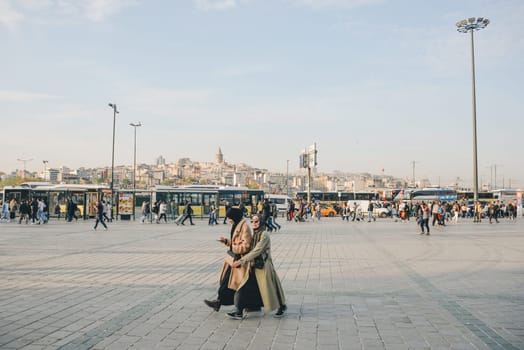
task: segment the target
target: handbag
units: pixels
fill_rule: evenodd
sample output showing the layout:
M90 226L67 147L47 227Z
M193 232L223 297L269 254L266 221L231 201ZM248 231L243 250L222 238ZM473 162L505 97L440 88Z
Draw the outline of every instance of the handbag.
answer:
M261 254L254 259L254 267L258 269L264 269L265 259Z

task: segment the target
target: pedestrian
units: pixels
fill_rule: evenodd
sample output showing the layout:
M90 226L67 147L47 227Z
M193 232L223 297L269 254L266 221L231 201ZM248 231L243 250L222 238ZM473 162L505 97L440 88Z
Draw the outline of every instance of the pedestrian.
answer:
M226 199L225 205L225 209L226 213L228 212L231 207L232 209L232 207L231 203L227 200ZM228 215L224 216L223 224L227 224L227 216Z
M100 200L98 201L97 202L97 207L96 220L94 228L94 230L96 230L99 223L100 223L104 226L105 230L109 229L104 221L104 214L105 208L102 202Z
M47 207L44 201L40 198L39 198L37 202L37 210L38 224L43 224L47 223L47 219L45 215L45 208Z
M264 227L261 223L262 219L259 214L254 214L251 221L253 228L253 247L250 252L244 255L233 263L233 268L240 267L249 267L247 274L243 279L249 283L249 279L254 274L265 312L270 312L277 309L274 317L282 317L287 309L284 292L279 278L272 262L270 236L265 232ZM256 293L245 293L241 290L235 298L235 304L237 310L227 315L231 316L239 316L239 311L251 303L256 303Z
M252 239L251 229L243 215L242 211L237 208L230 208L226 214L226 219L232 225L229 238L219 237L218 241L228 247L227 255L232 259L226 259L223 264L219 280L219 286L217 298L213 300L204 300L205 304L218 312L222 305L234 305L235 294L240 287L241 283L249 267L240 267L232 268L233 261L238 259L245 254L251 249Z
M178 226L178 224L184 225L184 222L189 218L191 226L192 225L194 225L192 218L193 210L191 205L191 201L188 201L184 209L182 218L181 222L178 218L175 222Z
M319 222L321 218L321 211L320 202L318 201L316 201L314 207L315 216Z
M148 201L144 201L142 204L141 208L142 214L141 219L141 223L144 223L144 221L149 221L150 219L150 211L151 213L150 205Z
M496 223L499 223L498 219L498 215L499 209L498 201L495 201L489 205L489 221L491 225L492 223L492 219L495 219Z
M106 202L102 200L102 203L104 207L103 216L104 220L108 222L112 221L111 220L111 207L108 200L107 204Z
M31 208L30 207L27 199L24 199L21 204L20 207L20 215L19 224L21 224L24 219L25 221L25 223L28 224L29 218L31 212Z
M271 207L269 202L267 198L266 197L263 201L262 206L262 214L264 218L264 222L266 227L269 232L272 232L273 230L277 231L277 228L272 222Z
M350 206L349 201L347 204L345 203L342 204L342 211L341 209L342 214L342 218L343 222L345 219L348 223L349 222L349 218L351 213L350 208Z
M211 202L209 209L209 218L208 225L218 225L217 218L217 207L216 207L214 202Z
M163 217L165 223L167 223L167 205L165 201L161 201L159 207L159 216L156 222L158 224Z
M15 220L16 218L16 214L18 210L18 203L16 199L16 198L13 197L10 202L9 205L10 215L10 219Z
M33 199L31 202L31 225L34 225L38 218L38 202L34 196Z
M452 207L453 216L452 221L452 223L457 224L458 224L459 214L461 210L459 205L458 202L455 202Z
M61 212L60 204L58 202L55 206L54 210L54 214L56 215L58 220L60 220Z
M431 211L424 201L422 203L418 214L419 218L418 221L421 228L421 235L426 234L426 235L430 235L429 223L429 219L431 215ZM424 229L424 228L426 228L426 233Z
M278 208L275 202L270 201L271 213L272 219L272 223L276 228L274 229L279 231L281 229L281 225L276 221L278 217Z
M368 202L368 209L367 207L368 215L368 222L375 221L376 221L376 219L373 214L374 206L373 202L370 199Z
M9 203L7 200L3 202L2 207L2 221L10 222L10 210Z

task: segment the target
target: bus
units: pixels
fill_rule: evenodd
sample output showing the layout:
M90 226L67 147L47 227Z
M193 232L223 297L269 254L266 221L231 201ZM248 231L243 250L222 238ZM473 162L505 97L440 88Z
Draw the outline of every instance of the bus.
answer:
M290 204L293 200L292 198L286 195L280 194L266 194L265 197L266 198L271 202L276 204L277 209L279 213L286 213L288 208Z
M339 202L355 201L360 202L376 201L380 200L380 195L376 192L358 192L336 191L316 191L310 191L311 197L311 201L319 201L324 204L328 204L331 205L336 204ZM306 199L307 201L307 191L299 191L296 195L297 198Z
M494 200L501 201L507 203L511 201L516 201L518 198L522 198L522 193L523 191L519 189L498 189L492 191Z
M440 188L425 188L421 189L405 189L399 192L393 201L427 201L434 201L436 200L445 202L452 201L457 201L457 193L454 189Z
M457 200L461 202L463 201L470 202L474 200L474 192L470 191L458 191L457 194ZM492 192L479 192L477 193L478 197L477 197L480 202L484 202L484 203L493 201L494 199L494 193Z
M50 218L54 216L54 208L59 205L61 213L65 213L66 198L76 203L82 217L87 218L96 216L96 204L97 200L101 200L105 197L110 197L110 189L104 185L88 185L66 184L59 184L55 185L47 183L23 183L18 186L7 186L3 188L3 197L7 200L15 199L19 205L24 200L30 201L35 198L40 198L46 203Z
M193 211L193 215L197 217L204 217L209 215L210 204L214 204L218 209L218 213L219 217L225 217L226 213L226 202L235 207L239 207L242 203L247 211L247 215L256 212L256 205L264 200L264 191L257 189L250 189L246 187L234 187L214 185L187 185L185 186L155 186L151 191L151 204L161 201L165 201L168 206L168 214L173 218L183 213L185 205L190 201ZM140 207L145 199L137 197L135 206Z

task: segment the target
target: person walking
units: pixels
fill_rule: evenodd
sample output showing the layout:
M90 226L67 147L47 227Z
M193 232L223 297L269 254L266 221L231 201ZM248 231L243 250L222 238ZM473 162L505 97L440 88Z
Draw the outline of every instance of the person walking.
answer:
M230 202L226 200L225 205L226 216L224 216L223 224L227 224L227 213L232 207L232 206Z
M372 201L370 199L368 202L368 209L367 207L368 215L368 222L375 221L376 221L376 219L373 215L374 205Z
M109 229L104 221L104 214L105 208L103 203L99 200L97 202L97 209L96 220L94 228L94 230L97 230L97 227L100 222L104 227L105 230Z
M54 210L54 214L57 216L57 220L60 220L61 214L61 210L60 205L58 202L55 206Z
M491 203L489 207L489 223L492 224L492 219L495 219L496 223L499 223L498 217L499 211L499 206L498 201L494 201L496 202Z
M188 201L184 209L182 221L180 222L176 221L174 222L178 225L179 224L184 225L184 222L189 218L191 226L192 225L194 225L192 218L193 210L191 206L191 201Z
M10 222L10 209L9 202L6 200L5 200L2 205L2 221Z
M222 305L234 305L235 294L240 287L248 267L232 267L234 259L238 259L245 254L251 249L252 241L252 235L251 230L241 210L237 208L230 208L226 214L226 218L231 225L230 238L219 237L218 241L228 247L227 255L231 258L224 261L220 275L218 294L216 299L212 300L205 299L204 302L209 307L218 312Z
M209 209L209 216L208 225L218 225L217 218L217 207L216 207L214 202L211 202Z
M424 201L423 201L419 210L419 222L421 229L421 235L430 235L429 220L429 219L431 215L431 211ZM426 228L426 232L425 233L424 228Z
M167 223L167 205L165 201L161 201L159 207L159 216L157 220L156 221L157 224L160 223L161 219L163 218L165 223Z
M247 253L233 263L233 268L244 267L248 268L244 277L243 282L249 282L249 278L254 274L264 308L267 313L277 309L274 317L282 317L287 309L284 292L280 281L272 261L271 250L271 243L269 234L265 232L264 226L262 223L262 217L258 214L254 214L251 221L253 228L253 248ZM249 294L241 292L237 292L235 299L236 310L228 315L233 318L237 318L241 315L242 308L252 302L256 303L256 293ZM254 297L254 300L248 300Z
M28 200L23 200L20 206L20 213L19 224L21 224L24 219L25 221L25 223L28 224L29 218L31 211L31 209L29 205Z
M278 217L278 208L275 202L270 201L271 212L272 220L272 225L276 227L276 231L281 229L281 225L276 221Z
M150 211L150 206L148 201L143 201L141 207L141 215L140 222L143 223L147 221L149 221Z

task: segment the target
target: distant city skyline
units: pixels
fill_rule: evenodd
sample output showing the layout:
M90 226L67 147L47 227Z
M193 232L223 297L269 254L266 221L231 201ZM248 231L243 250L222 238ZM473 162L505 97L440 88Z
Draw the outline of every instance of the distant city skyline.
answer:
M524 43L521 39L524 28L524 2L517 0L411 1L401 0L195 0L149 2L140 0L30 1L0 0L0 32L4 54L0 56L0 118L3 132L0 141L0 171L8 173L25 167L30 171L41 171L59 166L95 168L111 166L113 112L107 103L116 103L115 165L133 165L133 128L128 124L142 122L137 131L137 163L153 164L160 154L171 164L182 157L201 162L213 162L219 146L227 163L243 163L276 172L299 171L298 161L300 152L315 141L318 146L318 172L379 173L411 180L415 161L415 176L443 186L458 181L469 187L473 183L472 154L471 51L469 35L456 32L455 23L467 17L487 17L491 25L475 34L479 184L490 183L496 166L498 186L524 187L524 161L522 157L522 94Z

